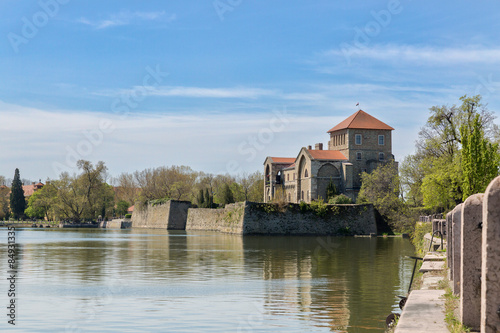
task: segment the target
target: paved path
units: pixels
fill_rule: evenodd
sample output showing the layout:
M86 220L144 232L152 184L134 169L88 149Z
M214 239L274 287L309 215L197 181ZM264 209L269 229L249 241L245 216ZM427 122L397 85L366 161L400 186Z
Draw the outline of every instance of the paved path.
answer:
M396 328L395 333L406 333L419 332L434 333L449 332L446 325L444 310L444 290L413 290L410 294Z

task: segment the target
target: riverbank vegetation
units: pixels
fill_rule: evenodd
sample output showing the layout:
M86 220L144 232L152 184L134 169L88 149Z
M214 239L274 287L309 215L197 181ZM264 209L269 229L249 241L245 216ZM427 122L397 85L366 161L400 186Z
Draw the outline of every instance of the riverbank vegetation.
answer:
M12 193L9 197L11 189L5 186L0 187L0 219L11 217L15 219L23 218L78 222L125 215L129 207L135 204L139 207L149 204L161 204L171 199L190 201L202 207L215 207L238 201L263 201L263 173L243 174L237 177L229 175L215 175L202 172L197 172L186 166L176 166L152 168L130 173L124 173L115 178L109 176L104 162L92 163L81 159L77 164L79 174L62 173L57 180L47 180L45 185L25 199L20 176L17 168L12 185ZM2 176L2 184L6 181Z
M414 232L418 216L447 212L465 200L471 194L483 192L491 180L499 175L500 155L499 150L500 132L498 126L492 121L496 118L483 102L480 95L469 97L465 95L460 98L461 105L431 107L429 117L419 133L414 154L406 156L400 166L392 161L369 174L363 173L361 190L357 202L371 202L395 232Z

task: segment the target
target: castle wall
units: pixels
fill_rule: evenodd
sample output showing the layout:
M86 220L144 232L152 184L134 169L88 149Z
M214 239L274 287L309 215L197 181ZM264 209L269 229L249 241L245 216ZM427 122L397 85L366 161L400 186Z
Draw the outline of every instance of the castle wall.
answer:
M322 217L316 211L309 209L303 209L297 204L288 204L282 207L272 204L246 202L231 205L227 205L225 209L205 209L193 208L189 209L186 230L206 230L247 235L366 235L376 232L376 226L374 209L372 205L328 205L328 209Z
M140 209L137 205L132 216L132 228L166 229L171 230L184 230L185 228L187 217L187 211L191 206L191 202L183 201L170 200L164 204L155 206L149 205L143 209Z

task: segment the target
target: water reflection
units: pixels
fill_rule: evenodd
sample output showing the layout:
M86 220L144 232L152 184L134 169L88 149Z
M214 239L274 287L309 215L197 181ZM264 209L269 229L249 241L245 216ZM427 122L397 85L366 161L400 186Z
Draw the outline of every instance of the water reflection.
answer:
M403 257L414 252L409 240L377 238L287 237L238 236L207 232L170 232L158 230L110 230L26 229L17 231L20 277L20 300L22 315L19 319L20 325L28 331L42 331L39 327L59 328L63 331L93 331L98 324L102 331L118 331L219 332L230 331L253 332L314 332L367 332L384 331L385 317L397 306L395 295L404 293L411 275L412 263ZM1 259L0 269L7 271L6 260ZM1 245L2 258L6 258L6 245ZM0 231L0 237L6 237L6 229ZM50 304L50 308L42 308L40 304Z

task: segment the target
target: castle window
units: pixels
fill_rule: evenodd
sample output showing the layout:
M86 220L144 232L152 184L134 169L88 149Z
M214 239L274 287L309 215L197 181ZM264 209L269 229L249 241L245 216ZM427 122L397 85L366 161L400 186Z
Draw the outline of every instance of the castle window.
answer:
M289 181L289 174L287 174L287 181Z
M356 155L356 160L361 160L362 158L362 153L361 152L357 152Z
M288 197L288 201L291 202L291 195L289 192Z
M382 152L380 152L379 155L379 159L380 161L384 161L385 159L384 153Z
M307 178L308 176L308 171L306 168L304 177Z
M301 191L301 199L304 200L304 191Z
M309 189L307 192L307 201L309 201Z
M362 143L362 135L360 134L356 134L355 137L355 144L357 145L361 145Z
M296 174L294 172L293 176L293 180L295 180L295 178Z
M378 144L380 145L384 145L385 143L385 136L383 135L379 135L378 138Z

